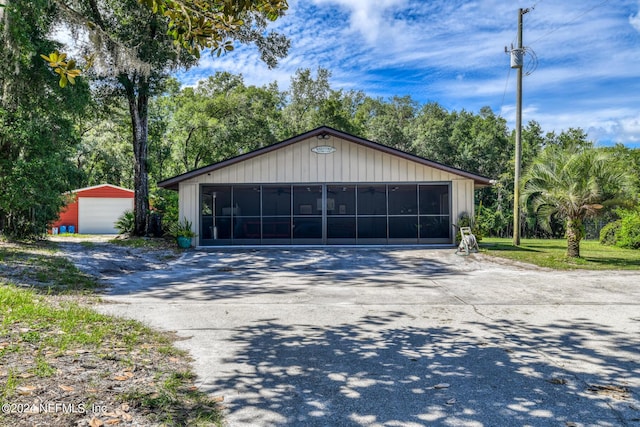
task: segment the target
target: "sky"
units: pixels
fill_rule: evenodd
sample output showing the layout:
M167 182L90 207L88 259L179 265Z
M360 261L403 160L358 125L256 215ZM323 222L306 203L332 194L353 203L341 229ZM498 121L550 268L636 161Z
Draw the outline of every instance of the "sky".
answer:
M296 70L325 68L332 72L331 89L360 90L373 97L410 96L421 104L435 101L448 110L477 112L485 105L506 119L510 129L515 129L516 70L510 68L510 59L504 47L517 46L517 28L519 8L530 9L523 17L523 44L526 49L523 85L523 124L535 119L546 133L580 127L600 146L621 143L633 148L640 148L640 0L475 0L290 0L287 15L269 26L292 40L289 55L272 71L261 62L255 48L242 46L221 57L203 56L198 66L176 75L184 85L193 85L199 80L220 71L242 74L246 84L260 86L276 81L281 90L286 90Z

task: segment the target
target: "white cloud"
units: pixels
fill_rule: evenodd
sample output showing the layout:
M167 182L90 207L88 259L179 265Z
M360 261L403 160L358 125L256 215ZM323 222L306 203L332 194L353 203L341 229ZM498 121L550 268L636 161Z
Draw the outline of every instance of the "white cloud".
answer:
M448 109L475 111L487 104L508 119L509 106L515 99L515 70L509 71L509 56L504 54L504 47L515 41L518 7L531 7L531 1L520 0L508 5L502 0L289 0L290 9L286 16L274 23L273 28L287 35L292 41L291 52L274 71L260 63L255 48L243 47L220 58L203 58L199 66L184 77L193 80L219 70L243 74L246 84L262 85L276 80L282 90L288 88L291 76L300 68L316 69L319 65L332 71L332 88L362 90L372 96L410 95L420 102L436 101ZM633 124L640 104L640 82L636 79L640 66L640 46L638 33L628 23L640 23L639 0L617 0L615 4L598 0L567 0L562 2L537 2L536 8L524 16L525 31L524 44L534 50L538 60L538 69L524 80L525 120L536 120L548 131L580 127L608 141L629 141L639 139L640 133Z
M373 44L380 42L385 42L388 38L389 34L393 32L394 20L390 19L393 10L402 7L406 4L406 0L380 0L373 2L370 0L313 0L316 4L320 5L335 4L350 11L350 29L354 32L359 33L368 43Z
M640 141L640 115L636 112L636 116L630 116L623 118L620 122L621 127L624 134L627 134L632 141Z
M634 15L630 15L629 18L629 22L636 30L640 32L640 10ZM640 9L640 4L639 2L638 8Z

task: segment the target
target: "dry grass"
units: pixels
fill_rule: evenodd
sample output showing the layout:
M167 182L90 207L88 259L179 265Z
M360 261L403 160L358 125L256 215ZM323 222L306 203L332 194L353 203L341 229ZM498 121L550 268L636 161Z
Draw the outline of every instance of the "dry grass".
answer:
M197 390L187 354L172 346L173 336L154 331L137 322L99 314L89 307L99 298L92 292L100 287L91 276L80 271L64 258L56 255L55 245L43 243L33 244L0 244L0 382L5 386L0 389L0 401L3 405L0 420L1 426L118 425L221 425L221 415L218 401Z

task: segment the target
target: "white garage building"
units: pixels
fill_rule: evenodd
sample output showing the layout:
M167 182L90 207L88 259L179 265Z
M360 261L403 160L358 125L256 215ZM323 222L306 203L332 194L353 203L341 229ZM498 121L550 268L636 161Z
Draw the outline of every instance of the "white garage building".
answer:
M84 234L118 234L114 224L123 213L128 210L133 210L134 204L134 191L124 188L108 184L94 186L78 189L69 193L71 200L60 213L59 220L52 225L60 230L63 226L68 232L71 226L74 232Z
M474 190L491 184L488 178L441 164L327 127L320 128L269 146L159 182L160 187L179 191L180 218L186 218L193 223L197 237L193 243L199 246L284 244L289 245L305 244L322 245L347 244L351 245L374 244L453 244L455 237L454 224L462 213L474 215Z

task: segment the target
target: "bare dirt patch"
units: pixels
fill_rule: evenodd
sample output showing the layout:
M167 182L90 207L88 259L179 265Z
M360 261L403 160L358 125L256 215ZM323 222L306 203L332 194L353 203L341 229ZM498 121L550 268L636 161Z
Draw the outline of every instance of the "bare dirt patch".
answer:
M191 370L191 360L187 354L173 347L174 334L153 331L137 322L101 315L87 309L99 299L93 291L97 289L96 280L143 270L160 269L181 254L168 247L155 248L124 246L108 243L106 237L72 238L57 238L55 244L44 242L29 244L0 243L0 369L0 404L0 426L90 426L219 425L219 413L216 400L198 391L194 384L195 377ZM67 284L86 280L80 291Z
M138 271L158 270L165 268L169 262L179 258L180 252L162 241L157 239L153 240L153 246L135 246L126 244L126 240L122 240L122 244L110 243L114 236L86 236L88 237L62 238L52 239L57 245L60 255L70 260L79 269L90 274L99 279L103 279Z

